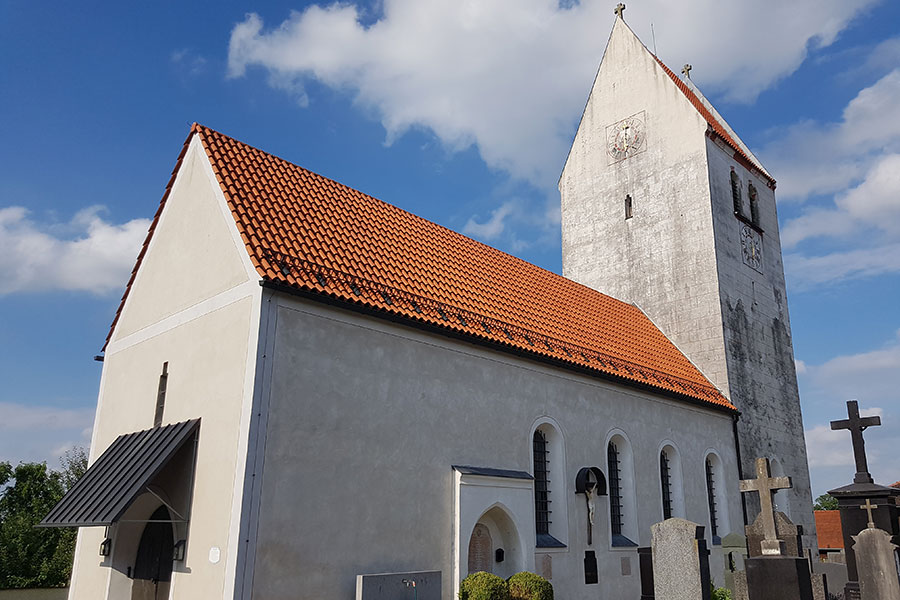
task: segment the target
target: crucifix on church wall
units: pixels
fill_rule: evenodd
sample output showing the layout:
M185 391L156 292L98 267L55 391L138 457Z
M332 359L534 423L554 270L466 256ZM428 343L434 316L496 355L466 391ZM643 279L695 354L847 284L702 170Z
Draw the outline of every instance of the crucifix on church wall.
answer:
M600 469L596 467L584 467L577 472L575 484L575 494L584 494L585 498L587 515L587 545L592 545L593 539L593 527L595 523L596 505L596 500L598 496L607 495L606 482L605 477Z

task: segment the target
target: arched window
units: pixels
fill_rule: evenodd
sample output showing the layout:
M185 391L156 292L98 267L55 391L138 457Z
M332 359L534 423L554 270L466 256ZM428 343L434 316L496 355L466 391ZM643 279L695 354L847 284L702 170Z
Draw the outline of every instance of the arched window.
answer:
M664 442L660 450L659 458L660 476L660 484L663 520L674 517L684 517L684 505L681 462L679 453L671 442Z
M705 459L705 471L709 514L710 536L714 545L721 544L721 538L728 533L729 528L727 505L727 499L725 493L725 482L722 471L722 462L715 453L709 452Z
M637 521L635 512L633 470L633 461L630 445L623 436L617 434L612 437L608 443L607 450L607 459L609 496L611 541L613 546L633 546L638 545L632 540L637 539Z
M748 184L748 194L750 205L751 221L754 225L759 226L759 218L758 195L755 186L751 183Z
M739 177L732 167L731 174L731 185L733 201L733 209L735 214L739 215L743 214L742 206L741 185Z
M633 203L631 195L626 195L625 200L625 219L627 220L632 218L633 214Z
M673 518L671 471L670 459L665 448L660 453L660 473L662 500L663 520Z
M563 441L560 433L553 423L546 419L534 429L532 437L532 453L534 472L534 496L536 547L564 547L567 536L567 516L565 498L565 467Z
M550 505L548 445L545 434L540 430L535 430L533 437L534 481L535 505L535 526L537 536L549 535L550 515Z

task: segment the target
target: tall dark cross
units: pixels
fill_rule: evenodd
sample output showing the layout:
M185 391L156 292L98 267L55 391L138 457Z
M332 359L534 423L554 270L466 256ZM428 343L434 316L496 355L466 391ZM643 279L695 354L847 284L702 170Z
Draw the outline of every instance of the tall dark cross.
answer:
M852 400L847 402L849 419L831 421L831 430L838 430L845 429L850 430L856 466L856 474L854 478L854 483L873 483L872 477L868 471L863 433L869 426L881 426L880 416L859 417L858 401Z
M771 477L769 461L767 458L756 458L756 479L740 480L740 489L741 493L758 492L760 500L761 511L763 518L764 538L761 543L761 550L764 555L778 555L783 554L782 542L777 538L773 501L773 493L779 489L790 489L792 484L789 477Z

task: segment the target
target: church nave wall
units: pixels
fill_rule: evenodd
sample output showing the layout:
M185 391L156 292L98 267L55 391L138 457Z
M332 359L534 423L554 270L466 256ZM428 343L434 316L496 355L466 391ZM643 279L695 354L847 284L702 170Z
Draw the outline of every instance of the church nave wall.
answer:
M563 598L625 597L639 592L639 576L636 547L613 547L608 497L596 498L592 545L587 544L587 508L584 495L574 493L575 477L581 467L598 467L609 481L607 444L618 435L627 437L631 456L623 465L628 514L636 544L649 545L649 526L661 520L660 449L664 442L677 447L684 516L708 524L704 461L711 448L721 459L729 506L726 527L737 532L742 527L731 416L504 353L318 303L276 294L278 303L259 516L253 573L253 597L266 598L312 597L326 599L352 597L356 574L426 570L442 570L445 599L453 596L456 568L464 577L468 564L459 564L460 548L468 545L472 531L462 526L456 535L458 485L453 464L534 473L533 433L542 424L552 424L564 442L562 458L550 443L550 479L564 488L551 494L551 520L560 514L565 526L565 548L535 548L533 533L525 534L526 567L541 571L549 554L556 593ZM501 501L514 522L534 527L534 501L523 510L520 500ZM584 585L584 551L590 549L598 555L599 585Z

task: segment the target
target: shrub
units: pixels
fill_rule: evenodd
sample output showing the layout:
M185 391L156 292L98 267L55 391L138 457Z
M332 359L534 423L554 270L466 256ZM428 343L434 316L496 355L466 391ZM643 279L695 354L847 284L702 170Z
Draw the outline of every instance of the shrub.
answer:
M512 576L508 579L509 591L511 600L553 600L554 597L552 584L541 576L527 571L523 571Z
M711 600L732 600L732 594L730 589L724 588L717 588L711 583Z
M471 574L464 579L461 583L459 595L460 600L510 600L509 590L506 581L498 576L482 571Z

